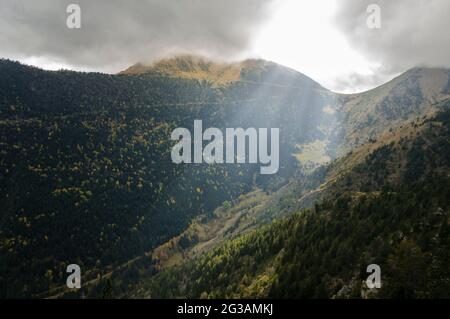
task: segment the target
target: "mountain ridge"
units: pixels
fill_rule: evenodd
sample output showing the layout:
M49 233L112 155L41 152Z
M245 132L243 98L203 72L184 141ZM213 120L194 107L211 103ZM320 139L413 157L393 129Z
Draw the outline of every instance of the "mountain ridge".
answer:
M250 59L234 62L220 62L200 56L188 55L180 55L175 57L158 60L150 64L137 63L118 73L120 75L140 75L145 74L157 76L177 77L181 78L202 80L211 82L215 86L223 86L229 85L234 82L248 82L256 80L265 72L273 72L273 69L279 69L279 71L290 75L291 81L304 83L309 81L318 88L322 88L317 82L298 71L273 62L262 59Z
M52 73L69 72L83 74L118 75L142 75L153 72L155 76L177 77L189 79L201 79L208 80L208 76L200 74L197 78L195 74L189 75L181 74L181 76L177 75L177 70L174 69L177 61L181 63L197 63L226 69L227 67L240 66L235 68L239 70L246 68L257 68L266 65L275 65L305 77L318 84L315 80L305 75L300 71L275 62L258 58L250 58L235 62L221 62L198 55L183 54L157 60L151 63L138 62L117 73L107 73L92 71L80 71L67 69L53 70L48 70L41 67L23 63L19 61L4 58L0 58L0 63L19 65L23 67ZM333 91L323 87L326 90L346 98L368 93L381 88L387 84L392 83L408 75L418 72L430 71L449 72L450 68L440 67L417 66L406 70L399 75L390 80L371 89L364 91L352 93L342 93ZM450 80L446 87L446 92L450 94ZM169 70L163 71L164 66L167 66ZM223 82L228 84L234 80ZM236 77L235 81L239 80Z
M293 70L273 64L241 70L240 80L218 85L209 80L147 74L115 75L62 71L50 72L9 61L0 61L0 183L2 212L0 234L1 296L40 296L65 284L65 265L77 261L86 271L87 281L108 274L137 257L160 247L158 254L165 254L165 243L181 235L176 241L186 245L191 239L190 223L198 218L211 219L212 225L201 239L208 241L201 248L239 234L247 229L258 227L288 214L300 205L297 200L317 183L321 165L379 137L382 133L446 105L424 103L432 97L442 98L434 86L416 84L417 74L413 72L404 76L407 84L397 83L394 90L383 89L351 99L324 89L312 80ZM251 165L193 165L177 166L170 162L170 132L177 127L191 127L195 119L202 119L209 127L280 127L280 173L271 177L259 176ZM151 259L143 257L141 262L150 268ZM218 229L217 225L224 225L222 234ZM438 82L445 86L443 76ZM433 76L425 71L424 77Z

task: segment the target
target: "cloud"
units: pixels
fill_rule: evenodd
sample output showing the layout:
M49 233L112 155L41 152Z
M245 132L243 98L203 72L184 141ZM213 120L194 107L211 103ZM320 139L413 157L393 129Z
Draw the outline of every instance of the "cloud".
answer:
M139 1L115 0L42 0L38 1L20 0L1 0L0 5L1 18L0 23L0 56L22 60L44 61L83 68L110 71L117 71L124 67L137 62L148 62L169 54L180 53L196 53L223 59L237 58L249 48L254 33L267 17L270 0L169 0L143 0ZM81 6L82 29L68 29L66 25L67 14L66 9L71 2Z
M347 38L351 45L364 54L367 58L380 64L378 77L388 76L416 66L427 66L450 67L450 20L448 16L450 9L450 1L445 0L343 0L339 2L339 7L335 19L336 24ZM378 4L381 9L381 29L369 29L365 23L369 15L366 11L367 6L373 3Z
M387 82L398 75L402 72L393 72L390 70L386 70L380 67L378 68L374 68L372 74L362 74L355 72L350 72L344 76L335 78L333 84L333 90L337 92L346 93L351 93L362 92L376 87L382 84Z

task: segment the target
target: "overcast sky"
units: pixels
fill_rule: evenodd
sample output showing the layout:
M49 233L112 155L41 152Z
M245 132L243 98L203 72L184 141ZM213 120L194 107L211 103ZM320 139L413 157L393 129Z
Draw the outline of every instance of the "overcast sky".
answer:
M87 71L118 72L137 62L151 62L159 58L180 53L200 54L218 59L234 60L255 57L265 58L291 67L311 77L329 89L341 92L355 92L375 87L414 66L431 66L450 67L450 18L450 0L444 0L212 0L38 0L0 0L0 57L8 58L50 69L66 68ZM73 2L81 7L81 29L69 29L66 25L67 16L66 9ZM366 12L368 4L378 4L381 10L381 28L370 29L366 22L370 14Z

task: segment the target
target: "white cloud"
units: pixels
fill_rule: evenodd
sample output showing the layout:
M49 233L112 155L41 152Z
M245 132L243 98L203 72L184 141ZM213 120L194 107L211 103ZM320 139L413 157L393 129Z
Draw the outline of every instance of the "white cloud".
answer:
M355 91L354 87L348 87L343 85L342 79L346 79L355 73L369 77L373 75L378 64L369 61L360 53L350 46L345 36L337 30L333 20L339 2L332 0L319 0L309 1L285 0L275 2L276 7L272 19L267 23L254 43L254 52L262 57L291 67L304 73L331 90L344 91ZM358 86L356 89L363 89L368 88Z

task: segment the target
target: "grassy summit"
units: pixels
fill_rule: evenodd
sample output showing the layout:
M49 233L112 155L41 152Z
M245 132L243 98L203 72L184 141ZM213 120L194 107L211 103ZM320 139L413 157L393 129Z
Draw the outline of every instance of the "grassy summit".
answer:
M203 57L188 55L183 55L171 58L163 59L148 65L142 63L138 63L121 72L121 74L131 75L132 74L152 74L160 76L165 76L190 79L206 80L217 86L228 84L241 79L241 73L243 69L251 69L260 68L270 62L259 60L247 60L235 63L219 62L214 62Z

